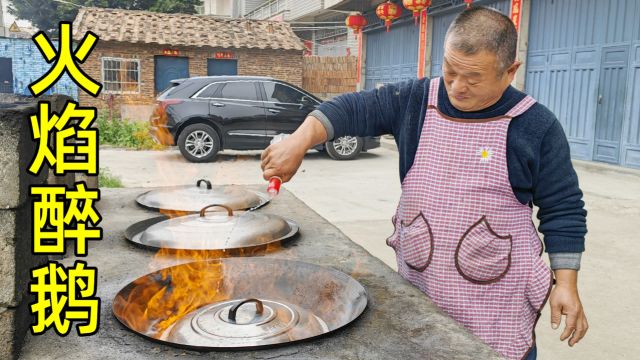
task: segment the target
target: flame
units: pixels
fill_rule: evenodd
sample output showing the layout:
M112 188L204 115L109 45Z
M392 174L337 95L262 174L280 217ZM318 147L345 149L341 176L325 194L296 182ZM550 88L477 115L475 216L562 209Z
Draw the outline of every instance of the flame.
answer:
M251 257L262 256L281 251L282 247L279 241L265 245L248 248L226 250L210 250L204 251L194 250L160 249L155 255L149 265L149 270L153 273L135 281L127 287L128 291L121 291L114 300L114 312L123 323L134 331L156 339L161 339L170 332L173 325L185 316L206 305L232 299L234 287L246 285L225 281L225 266L223 262L207 261L232 257ZM185 183L181 179L209 177L214 183L221 183L225 173L225 163L221 163L218 170L209 174L200 174L195 166L188 167L186 172L176 174L172 158L168 163L162 156L156 156L155 162L158 169L163 176L154 186L169 186ZM165 127L156 125L167 124L165 109L158 103L151 118L151 123L156 126L154 135L160 139L168 139L172 136ZM273 290L274 295L278 293L278 284L274 281L259 284L261 292ZM192 214L187 212L171 210L160 210L160 213L172 218ZM245 161L254 155L236 155L233 161ZM318 319L311 328L322 327L323 321ZM249 268L248 273L257 273L265 270ZM272 279L278 279L277 274Z
M166 112L167 103L157 102L153 109L152 114L149 120L150 123L153 128L153 136L155 136L158 142L162 144L170 144L174 142L173 136L171 134L168 130L166 126L168 123L168 118Z
M265 342L283 342L300 340L326 333L353 320L354 305L363 303L356 300L353 288L329 271L323 271L294 263L263 261L252 262L248 261L197 261L159 270L137 280L122 290L114 301L114 313L126 326L139 333L155 339L182 344L181 331L190 328L191 322L181 323L187 318L194 316L193 312L211 304L248 298L281 302L298 314L299 318L293 327L282 333L264 338ZM210 255L205 252L177 251L170 255L161 249L156 257L183 257L182 261L191 260L195 254L203 259ZM277 307L278 319L290 318L288 310ZM279 322L275 321L270 326L266 324L265 330L277 330ZM196 342L188 345L199 346L203 343ZM225 343L214 341L211 346Z
M270 244L248 248L225 250L180 250L163 248L156 253L149 265L150 271L158 271L159 280L151 282L144 277L133 283L131 291L123 299L122 295L114 301L114 310L125 324L134 330L158 339L163 333L184 316L205 305L228 299L232 289L223 287L224 272L223 265L219 263L214 267L209 263L201 261L233 257L261 256L280 251L281 247L280 242ZM198 171L195 166L189 167L187 173L175 174L174 163L163 161L162 157L156 157L156 165L162 175L162 181L154 185L166 185L171 186L180 183L178 176L182 177L191 175L195 177ZM157 103L150 121L155 131L154 135L159 139L168 139L172 136L164 126L167 122L166 107L169 103ZM160 210L160 213L170 218L192 214L188 212L172 210ZM245 160L248 156L237 155L234 161ZM221 171L216 171L210 178L221 177ZM190 263L184 266L175 265Z
M190 215L193 213L188 212L175 210L163 209L159 209L159 212L169 218L173 218L183 216Z
M158 251L149 265L151 271L158 271L159 278L154 282L144 281L145 277L134 282L132 288L126 299L118 299L114 303L125 304L120 308L114 308L117 314L121 315L123 322L132 329L152 337L156 338L184 316L205 305L228 299L232 289L228 287L222 287L224 276L223 264L219 263L212 264L203 261L231 257L261 256L279 251L282 247L278 242L266 245L246 248L227 250L209 250L205 251L170 249L163 248ZM185 266L174 266L180 264Z
M134 281L126 300L119 298L114 302L114 311L121 316L122 321L133 330L152 337L157 337L183 316L207 304L225 299L227 291L222 291L224 273L223 264L217 263L195 262L176 267L164 268L154 275L158 277L155 281L150 281L145 277Z

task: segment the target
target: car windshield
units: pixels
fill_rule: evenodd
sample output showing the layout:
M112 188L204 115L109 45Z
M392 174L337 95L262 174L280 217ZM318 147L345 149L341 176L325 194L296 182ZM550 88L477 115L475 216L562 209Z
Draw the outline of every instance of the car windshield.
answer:
M163 99L168 96L169 93L179 85L181 84L176 82L171 82L169 86L160 93L159 92L158 99Z
M289 86L280 83L270 82L265 82L264 85L268 101L280 103L300 104L302 102L302 98L305 97L310 98L310 97L299 91Z

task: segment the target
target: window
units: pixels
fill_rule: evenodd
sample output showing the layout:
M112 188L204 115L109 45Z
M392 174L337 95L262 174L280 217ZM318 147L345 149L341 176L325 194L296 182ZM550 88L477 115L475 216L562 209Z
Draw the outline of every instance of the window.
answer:
M273 102L281 103L298 104L302 103L302 98L306 96L299 91L288 86L283 84L272 82L264 82L264 85L267 96L267 100Z
M112 58L102 58L102 79L104 87L104 91L108 93L140 93L140 60L136 59Z
M228 82L223 86L221 91L219 97L227 99L249 100L258 101L256 93L255 86L252 82Z
M215 98L218 91L220 87L221 83L212 83L207 85L197 92L194 97L197 98Z

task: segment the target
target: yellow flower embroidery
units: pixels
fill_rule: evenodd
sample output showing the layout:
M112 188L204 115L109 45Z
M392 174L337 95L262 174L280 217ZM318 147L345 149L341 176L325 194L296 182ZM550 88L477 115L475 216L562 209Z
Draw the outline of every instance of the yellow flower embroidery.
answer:
M483 147L478 150L478 155L480 155L480 161L483 162L487 162L491 160L493 154L493 150L491 148L485 147Z

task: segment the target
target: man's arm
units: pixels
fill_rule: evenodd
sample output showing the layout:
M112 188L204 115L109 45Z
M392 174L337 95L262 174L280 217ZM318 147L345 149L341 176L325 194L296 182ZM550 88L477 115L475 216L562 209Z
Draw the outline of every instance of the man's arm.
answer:
M375 136L387 133L392 133L398 126L409 102L410 95L416 88L417 84L425 84L424 79L383 86L379 89L341 95L320 105L318 109L311 113L300 127L292 134L281 142L269 146L262 154L262 160L263 178L268 179L274 176L280 176L285 183L290 180L297 171L307 150L319 144L337 137L346 135L357 136Z
M569 339L568 344L573 347L584 335L589 327L578 292L577 278L581 253L584 249L584 236L586 232L586 212L576 173L571 162L569 146L559 121L554 121L542 140L537 175L534 180L533 202L539 207L540 230L545 236L546 249L549 254L551 266L555 273L556 285L550 294L551 320L552 328L556 329L560 326L562 315L566 315L565 328L560 337L561 341Z
M320 120L328 131L328 140L345 135L356 136L377 136L382 134L393 133L394 124L401 118L408 104L411 93L417 85L424 84L424 80L418 81L410 80L401 83L389 84L377 89L341 95L320 105L318 109L310 114Z
M539 207L537 216L540 221L539 229L545 236L546 252L551 253L581 253L585 250L586 218L587 213L584 207L583 194L579 187L578 178L571 161L569 145L563 130L559 122L555 120L546 132L541 142L539 160L537 168L533 172L533 203Z

